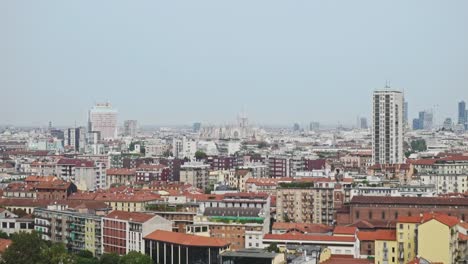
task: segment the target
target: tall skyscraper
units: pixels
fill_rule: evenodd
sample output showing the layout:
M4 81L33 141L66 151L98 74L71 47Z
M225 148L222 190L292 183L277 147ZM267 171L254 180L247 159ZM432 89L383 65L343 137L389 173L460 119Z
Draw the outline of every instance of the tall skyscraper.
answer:
M374 91L373 96L373 117L372 140L372 160L373 164L390 164L403 163L403 126L404 96L401 91L393 90L387 86L383 89Z
M196 133L200 131L201 129L201 124L200 122L196 122L194 123L193 124L192 128L194 133L195 131Z
M465 125L465 124L467 121L467 114L466 105L465 101L462 101L458 103L458 124Z
M360 129L368 129L367 118L363 117L361 117L360 120Z
M137 120L125 120L124 123L124 135L126 136L130 136L134 137L136 135L138 127L138 123Z
M100 133L102 139L112 139L117 137L117 110L112 108L111 103L98 103L89 111L89 115L88 119L89 123L89 127L88 128L90 132L95 131Z

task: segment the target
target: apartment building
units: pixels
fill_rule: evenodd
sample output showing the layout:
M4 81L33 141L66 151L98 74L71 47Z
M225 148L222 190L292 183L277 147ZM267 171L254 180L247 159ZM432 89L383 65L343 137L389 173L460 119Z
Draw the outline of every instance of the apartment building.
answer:
M115 253L121 255L125 255L131 251L135 251L145 253L145 247L143 238L156 230L161 230L172 231L172 222L156 215L134 212L127 212L114 210L106 216L102 218L102 246L104 253Z
M334 194L335 190L333 182L324 182L323 184L319 184L312 182L292 182L290 183L283 183L277 190L277 201L276 205L277 211L277 217L278 221L285 222L291 221L299 223L313 223L330 225L334 223L335 215Z

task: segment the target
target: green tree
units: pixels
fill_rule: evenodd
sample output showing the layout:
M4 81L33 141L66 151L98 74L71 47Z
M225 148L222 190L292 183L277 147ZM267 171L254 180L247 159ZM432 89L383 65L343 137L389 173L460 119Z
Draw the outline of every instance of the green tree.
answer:
M120 262L120 256L114 253L106 253L101 256L99 264L119 264Z
M410 145L412 150L417 152L426 151L427 149L426 141L423 139L418 139L413 141L412 141Z
M75 255L69 254L67 250L64 245L65 244L59 243L53 243L51 247L47 248L44 250L44 254L48 264L72 264L76 263L76 259Z
M83 251L78 252L76 256L77 264L99 264L99 263L98 259L93 256L93 253L87 250L83 250Z
M0 238L5 239L9 239L10 238L8 234L2 231L0 231Z
M264 249L269 252L274 252L279 253L280 251L276 243L272 243L267 247Z
M198 160L205 159L207 158L207 154L205 152L198 150L197 152L196 150L195 157Z
M41 235L34 231L30 233L23 232L17 233L12 236L12 244L7 248L2 256L3 261L2 262L6 264L21 264L42 263L46 263L46 256L43 252L47 250L47 244L41 239Z
M139 252L133 251L130 252L121 258L120 263L121 264L152 264L152 261L150 257Z

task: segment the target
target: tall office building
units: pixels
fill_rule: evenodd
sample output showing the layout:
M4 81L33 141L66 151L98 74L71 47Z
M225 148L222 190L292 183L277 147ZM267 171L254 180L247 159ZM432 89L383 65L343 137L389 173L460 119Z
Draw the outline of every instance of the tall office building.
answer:
M125 120L124 123L124 135L126 136L130 136L134 137L136 135L138 127L138 123L137 120Z
M393 90L387 86L383 89L374 91L373 98L373 117L372 140L372 160L373 164L392 164L403 163L404 158L403 147L403 126L404 96L401 91Z
M193 124L192 128L194 133L195 131L196 133L200 131L201 129L201 124L200 122L196 122L194 123Z
M112 108L111 103L97 103L89 112L88 120L89 122L89 126L88 128L90 132L94 131L99 132L102 139L112 139L117 137L117 110Z
M368 129L367 118L363 117L360 118L360 123L359 125L360 129Z
M467 121L467 114L466 105L465 101L462 101L458 103L458 124L465 125L465 124Z

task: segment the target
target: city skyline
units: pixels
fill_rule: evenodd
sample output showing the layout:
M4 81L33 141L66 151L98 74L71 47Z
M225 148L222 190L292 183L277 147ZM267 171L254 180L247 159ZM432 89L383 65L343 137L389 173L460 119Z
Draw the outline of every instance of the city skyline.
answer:
M39 126L51 122L61 125L86 124L86 110L97 101L109 101L120 111L119 121L136 118L142 124L189 124L196 122L221 124L233 119L245 104L250 120L266 124L288 124L315 121L325 124L354 124L356 116L371 117L371 91L383 87L388 80L393 88L403 90L409 103L409 121L417 116L417 112L436 106L438 123L447 117L456 118L456 103L468 99L468 50L468 39L464 27L468 22L464 12L468 7L465 1L453 2L449 5L435 1L394 1L390 3L377 3L370 1L355 1L351 3L323 2L283 3L265 2L249 3L249 8L210 1L188 2L184 4L143 2L137 6L119 1L94 3L91 10L87 4L45 1L25 5L16 1L0 3L0 32L5 38L0 47L0 87L5 100L0 106L0 124ZM392 18L381 18L390 13Z

